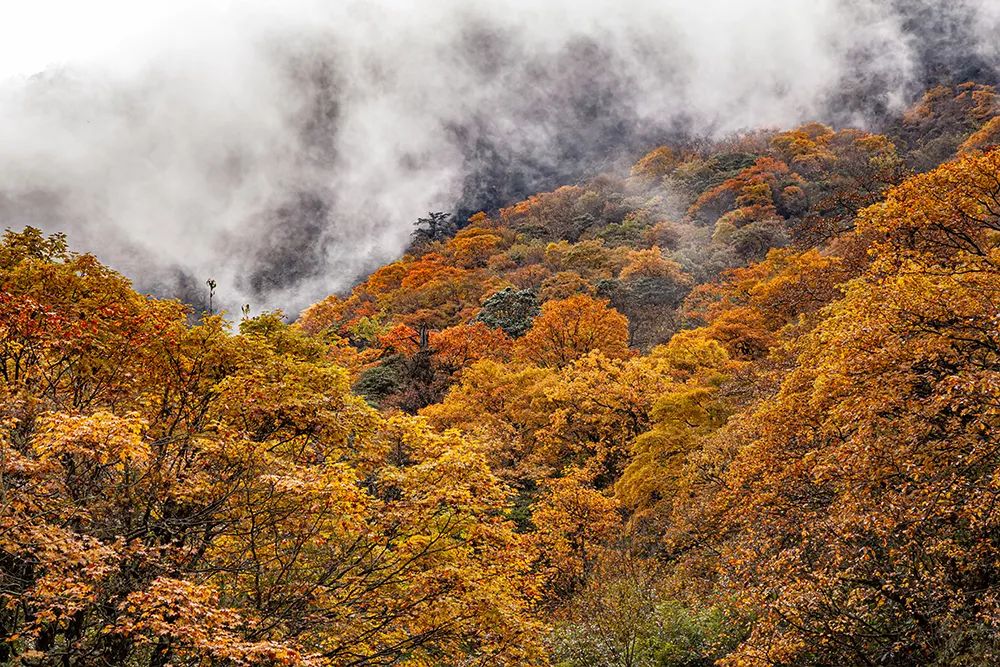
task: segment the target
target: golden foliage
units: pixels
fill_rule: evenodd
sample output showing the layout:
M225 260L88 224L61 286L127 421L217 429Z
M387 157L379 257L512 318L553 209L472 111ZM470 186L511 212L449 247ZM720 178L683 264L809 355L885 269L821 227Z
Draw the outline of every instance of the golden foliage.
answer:
M621 357L630 355L628 347L628 324L625 318L609 306L607 300L600 300L584 295L577 295L565 299L546 302L527 334L516 341L514 351L515 357L544 366L562 366L594 350L598 350L611 357Z

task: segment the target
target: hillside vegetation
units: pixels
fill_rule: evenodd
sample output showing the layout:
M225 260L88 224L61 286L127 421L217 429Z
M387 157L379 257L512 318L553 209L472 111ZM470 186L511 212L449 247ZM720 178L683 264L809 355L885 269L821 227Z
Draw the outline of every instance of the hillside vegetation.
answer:
M982 665L1000 662L1000 151L1000 99L990 86L937 86L879 134L817 124L652 149L625 174L606 174L463 220L435 212L417 222L410 251L353 287L309 307L293 325L272 312L238 322L139 294L116 272L31 228L5 233L0 257L0 663L23 665L614 665L622 667L724 665Z

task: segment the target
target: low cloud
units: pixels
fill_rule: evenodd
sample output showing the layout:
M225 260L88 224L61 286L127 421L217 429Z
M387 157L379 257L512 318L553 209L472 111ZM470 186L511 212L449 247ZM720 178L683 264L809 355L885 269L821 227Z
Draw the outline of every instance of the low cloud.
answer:
M398 256L407 243L413 220L430 210L469 210L499 205L519 195L603 167L677 133L717 135L744 128L790 125L813 117L858 125L879 109L899 107L929 76L928 20L918 18L927 6L859 0L650 2L467 0L326 2L291 0L184 11L134 35L127 49L59 66L0 85L0 212L4 225L68 232L74 247L94 252L146 290L196 300L210 276L218 282L218 299L233 312L243 303L292 312L348 285L368 269ZM992 67L998 57L988 25L1000 25L1000 12L985 2L954 5L939 21L968 38L968 54L934 52L943 65L973 55L980 69Z

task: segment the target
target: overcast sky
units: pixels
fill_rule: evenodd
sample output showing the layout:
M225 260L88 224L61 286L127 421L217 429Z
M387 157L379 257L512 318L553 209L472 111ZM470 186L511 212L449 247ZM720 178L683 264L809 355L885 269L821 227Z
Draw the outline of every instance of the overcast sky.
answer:
M33 0L29 1L3 0L0 6L0 77L31 75L49 67L69 64L104 63L119 57L127 57L130 46L134 49L144 35L156 34L164 21L200 7L224 8L228 3L221 0Z

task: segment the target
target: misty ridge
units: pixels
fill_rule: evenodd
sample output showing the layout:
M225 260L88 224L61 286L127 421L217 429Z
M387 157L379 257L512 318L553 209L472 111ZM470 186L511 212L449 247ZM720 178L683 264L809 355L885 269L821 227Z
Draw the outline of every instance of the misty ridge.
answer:
M0 665L174 667L944 667L1000 665L1000 62L1000 0L626 0L622 2L405 0L40 0L7 5L0 36L0 474Z
M240 11L193 13L141 38L145 51L121 60L60 65L0 84L0 213L5 227L67 232L74 247L94 254L135 281L138 289L197 303L206 296L205 279L217 280L216 302L233 314L244 304L294 313L405 251L416 217L441 209L460 218L599 171L617 169L657 143L718 137L744 129L791 126L805 119L876 128L932 82L997 79L1000 4L986 0L949 3L857 0L707 2L473 2L447 1L322 3L303 1L241 4Z

